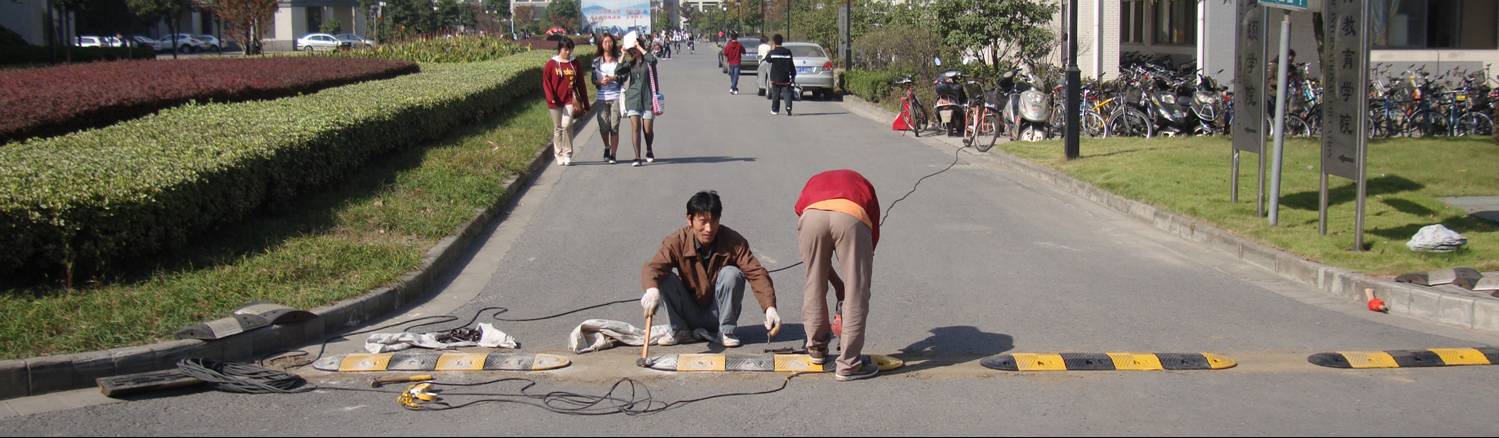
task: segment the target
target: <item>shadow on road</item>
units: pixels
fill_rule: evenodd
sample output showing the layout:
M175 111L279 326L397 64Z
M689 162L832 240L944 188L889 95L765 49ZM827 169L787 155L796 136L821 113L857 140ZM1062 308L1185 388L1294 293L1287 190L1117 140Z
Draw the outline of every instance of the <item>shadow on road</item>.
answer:
M739 157L717 156L708 156L704 157L695 157L665 158L657 159L655 164L710 164L732 162L754 162L758 160L753 157Z
M1009 351L1014 348L1014 341L1011 335L984 332L973 326L950 326L931 329L929 337L903 348L894 356L907 362L906 366L890 374L908 373L960 364Z

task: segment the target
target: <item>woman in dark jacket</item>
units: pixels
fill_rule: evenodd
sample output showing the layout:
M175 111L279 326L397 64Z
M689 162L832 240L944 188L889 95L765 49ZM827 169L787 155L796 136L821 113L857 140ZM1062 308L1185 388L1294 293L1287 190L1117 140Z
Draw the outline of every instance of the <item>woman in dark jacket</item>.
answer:
M659 78L656 74L657 58L643 50L638 35L632 32L624 37L623 46L625 52L623 60L616 69L615 75L619 78L625 78L627 82L624 88L624 104L625 116L630 119L632 131L632 144L636 156L633 166L642 166L640 140L643 134L646 145L646 162L654 162L653 145L654 138L653 121L655 117L653 101L659 88Z

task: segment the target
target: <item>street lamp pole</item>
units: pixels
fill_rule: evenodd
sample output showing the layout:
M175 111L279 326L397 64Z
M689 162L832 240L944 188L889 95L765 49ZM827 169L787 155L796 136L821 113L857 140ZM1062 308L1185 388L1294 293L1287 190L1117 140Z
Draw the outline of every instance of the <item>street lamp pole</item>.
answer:
M1080 110L1081 92L1080 85L1081 77L1077 62L1078 45L1077 40L1078 30L1078 0L1068 0L1068 44L1066 78L1067 82L1064 106L1066 122L1065 143L1065 155L1068 160L1080 158Z

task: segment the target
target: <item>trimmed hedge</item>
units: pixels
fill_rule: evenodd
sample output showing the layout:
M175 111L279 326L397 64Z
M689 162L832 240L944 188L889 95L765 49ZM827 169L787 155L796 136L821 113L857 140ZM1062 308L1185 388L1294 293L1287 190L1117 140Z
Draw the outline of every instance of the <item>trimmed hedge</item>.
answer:
M846 91L851 93L871 102L880 102L895 92L895 88L891 83L901 78L902 74L895 72L879 71L851 70L845 73Z
M71 49L71 61L75 63L81 63L101 61L141 59L156 59L156 53L149 48L133 47L92 47L80 48L76 47ZM53 59L49 48L36 46L0 46L0 66L9 65L26 65L53 64ZM61 62L66 57L60 50L56 55L57 62Z
M0 149L0 249L0 279L15 279L28 272L30 279L60 274L70 278L104 271L121 260L141 258L182 245L217 225L238 221L265 205L287 199L337 179L385 151L419 146L539 88L541 67L551 52L532 52L492 62L429 65L423 73L329 89L315 94L266 101L185 106L101 129L21 143Z
M319 56L342 58L362 58L406 61L428 63L478 62L495 60L527 51L526 47L513 42L494 37L469 36L423 38L382 45L367 49L321 52Z
M89 128L100 127L147 115L160 110L194 101L230 102L284 97L369 80L383 79L419 72L418 65L409 62L357 59L340 60L300 57L282 58L104 62L0 71L0 144L34 137L58 135Z

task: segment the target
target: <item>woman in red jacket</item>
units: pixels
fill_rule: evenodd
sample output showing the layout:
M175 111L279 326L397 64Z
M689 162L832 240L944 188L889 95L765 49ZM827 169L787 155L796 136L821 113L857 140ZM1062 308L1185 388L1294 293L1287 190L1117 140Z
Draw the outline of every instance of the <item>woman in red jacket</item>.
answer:
M573 155L571 125L576 117L589 110L589 101L581 70L572 57L575 42L565 37L558 40L557 55L548 60L543 70L543 86L554 128L553 141L554 153L557 163L561 166L569 166Z

